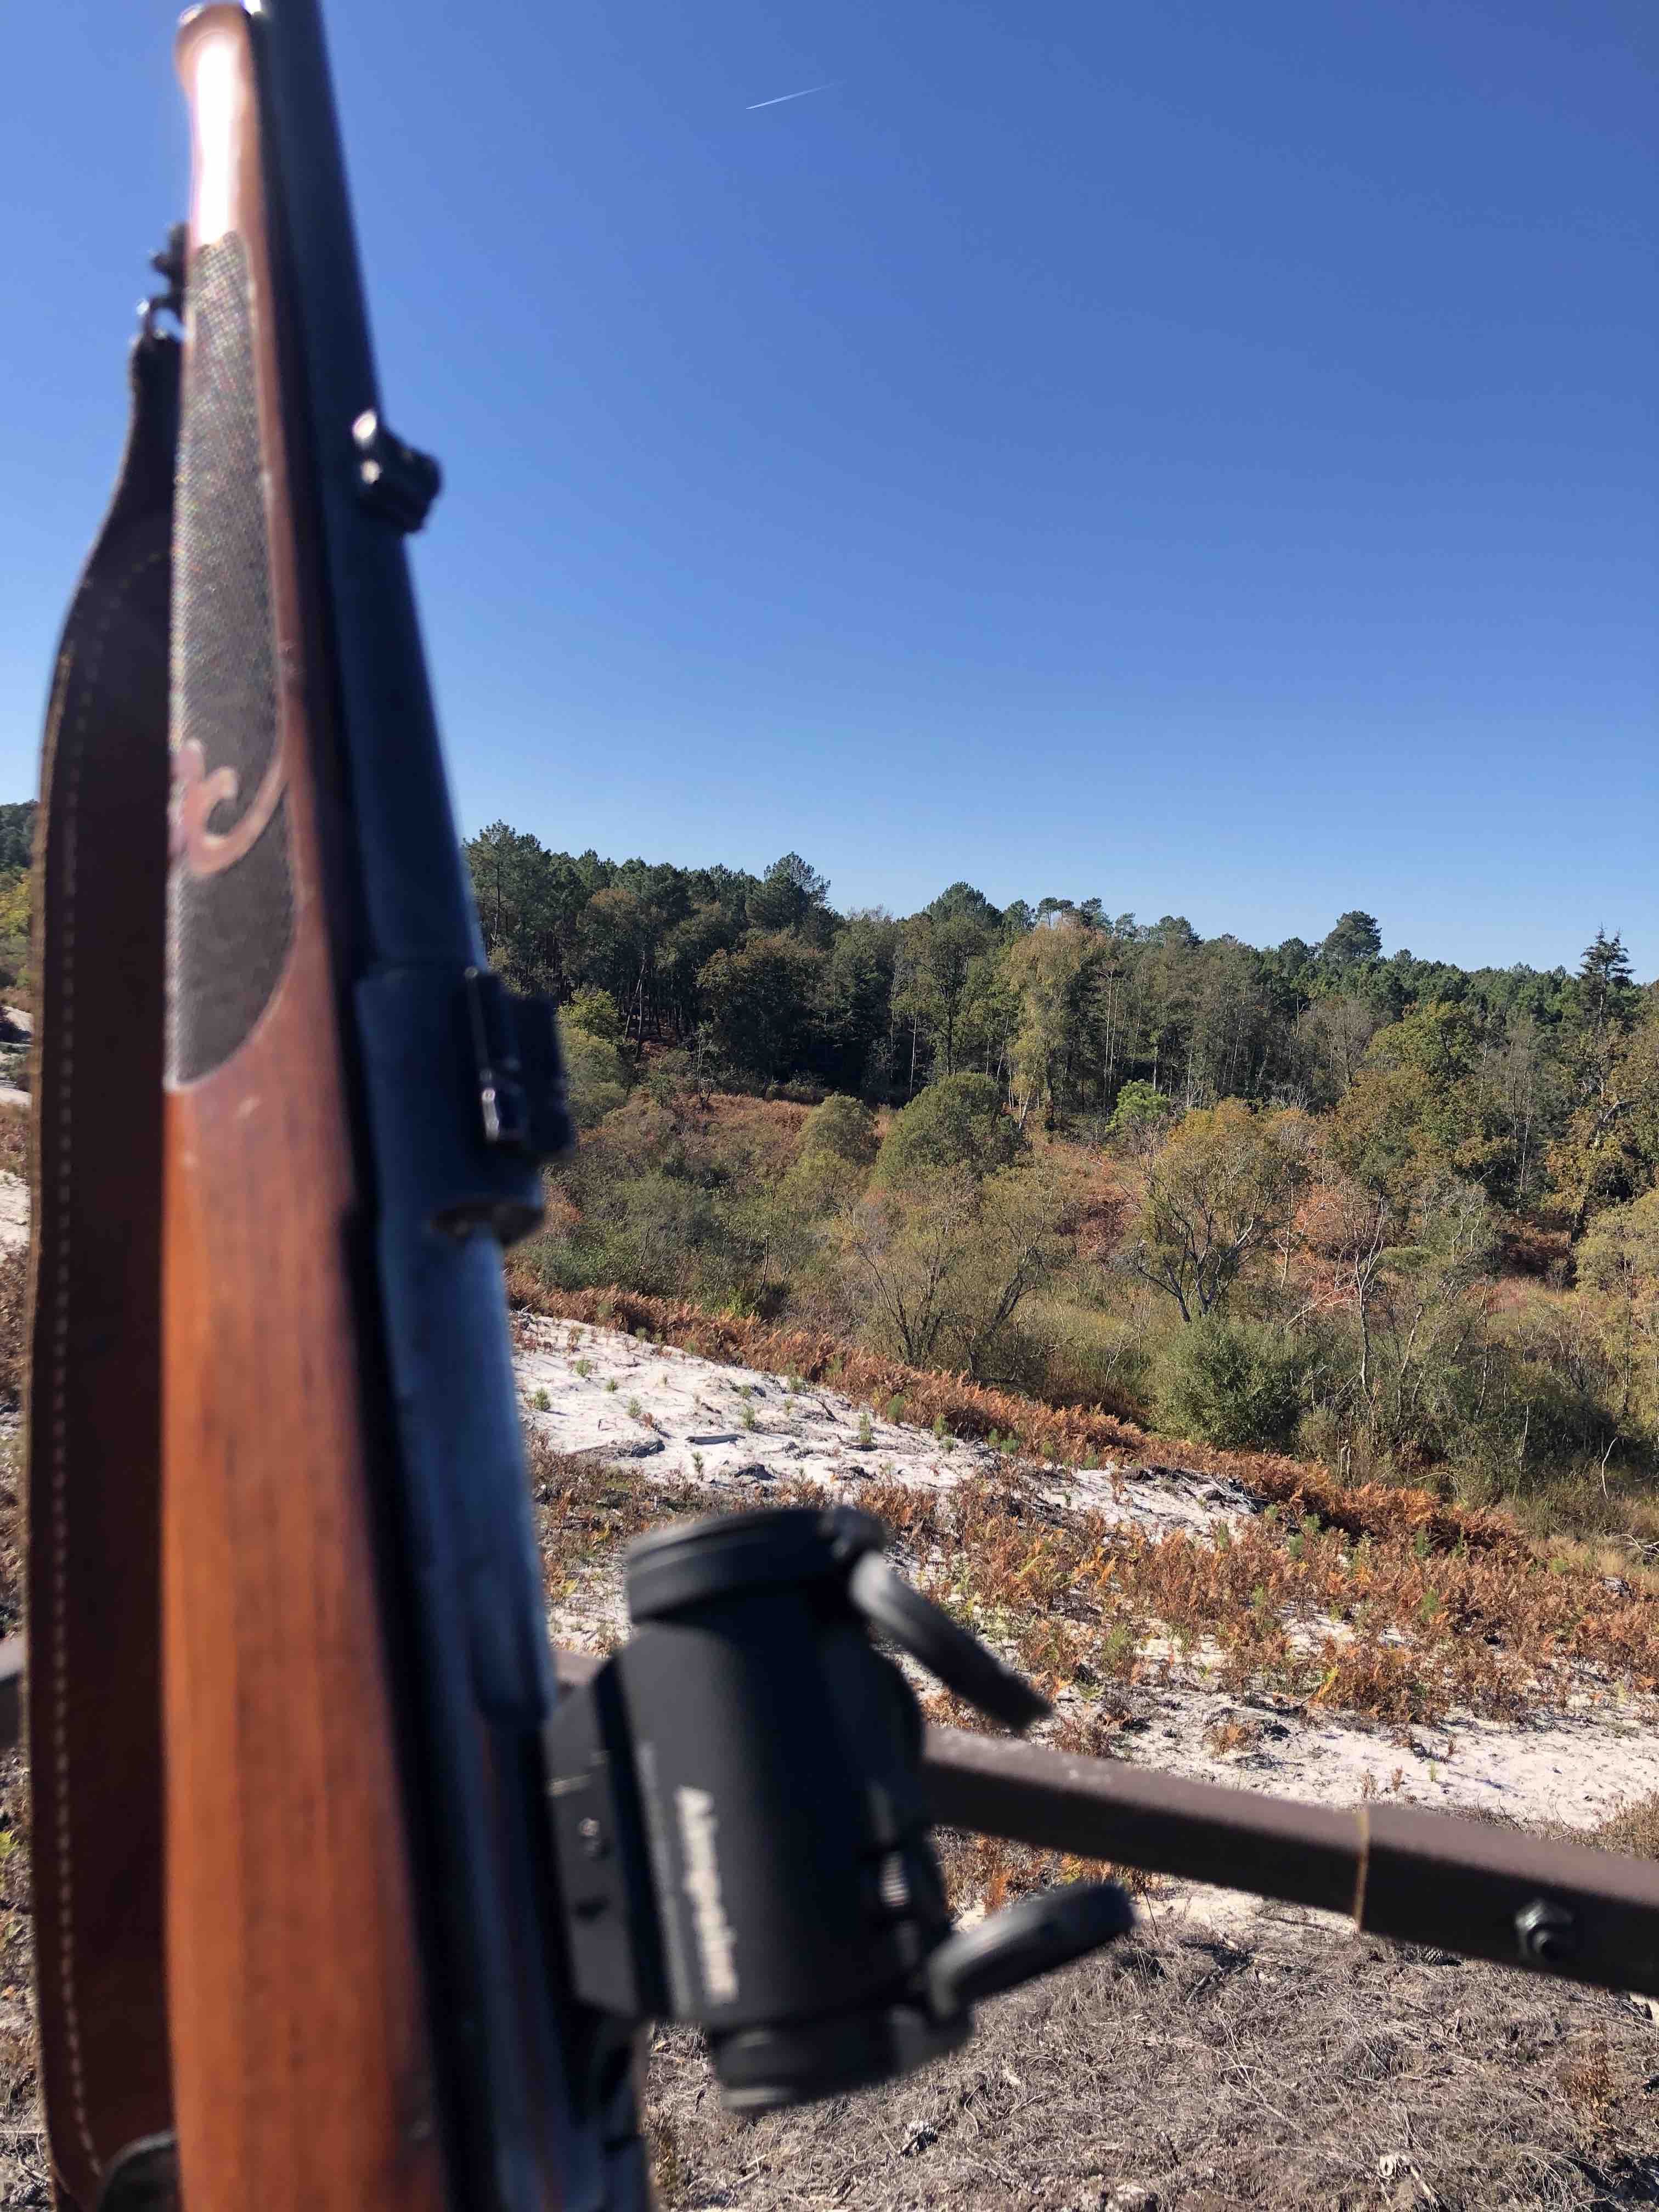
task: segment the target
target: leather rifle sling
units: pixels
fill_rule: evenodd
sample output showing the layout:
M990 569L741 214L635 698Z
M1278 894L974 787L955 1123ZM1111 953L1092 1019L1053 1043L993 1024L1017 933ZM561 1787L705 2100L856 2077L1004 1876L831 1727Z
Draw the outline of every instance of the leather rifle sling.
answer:
M165 890L167 854L170 550L179 391L179 343L149 325L131 353L131 420L117 490L70 606L48 708L35 866L36 1047L33 1075L34 1170L28 1445L28 1721L40 2075L57 2200L64 2212L173 2201L165 2138L173 2123L162 1926L162 1787L160 1674L160 1271Z

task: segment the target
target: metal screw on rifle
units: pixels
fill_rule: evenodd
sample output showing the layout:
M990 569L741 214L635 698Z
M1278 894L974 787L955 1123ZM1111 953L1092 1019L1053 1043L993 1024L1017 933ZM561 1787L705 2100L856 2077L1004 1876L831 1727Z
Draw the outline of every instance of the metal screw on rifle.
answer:
M354 419L350 432L359 456L356 470L358 495L363 503L404 533L420 530L441 485L441 471L435 459L405 443L389 430L375 410L365 410Z
M605 1856L608 1847L600 1822L593 1816L585 1816L578 1824L578 1832L582 1840L584 1852L588 1858L596 1860Z
M1571 1962L1578 1954L1578 1934L1574 1917L1568 1908L1539 1899L1516 1914L1516 1925L1521 1955L1528 1963L1556 1968Z

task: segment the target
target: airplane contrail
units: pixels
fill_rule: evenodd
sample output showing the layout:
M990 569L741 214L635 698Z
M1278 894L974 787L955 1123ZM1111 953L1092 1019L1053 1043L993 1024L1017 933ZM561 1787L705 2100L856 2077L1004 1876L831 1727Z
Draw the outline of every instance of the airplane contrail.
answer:
M758 102L748 104L744 112L751 112L793 100L833 88L838 81L829 81L822 84Z

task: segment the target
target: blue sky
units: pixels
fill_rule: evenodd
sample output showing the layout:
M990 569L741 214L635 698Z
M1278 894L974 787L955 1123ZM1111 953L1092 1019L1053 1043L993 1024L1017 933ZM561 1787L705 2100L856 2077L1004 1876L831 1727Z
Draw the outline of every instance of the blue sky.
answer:
M445 461L447 490L416 552L428 643L464 827L502 815L555 846L758 866L794 847L830 877L835 902L910 908L963 875L998 900L1065 894L1263 941L1321 933L1350 906L1376 914L1388 946L1474 961L1571 962L1597 925L1622 929L1644 975L1658 973L1653 110L1659 43L1648 0L1148 0L1121 7L1067 0L817 0L817 4L501 0L471 20L431 0L335 0L330 25L390 419ZM33 790L40 710L57 627L117 459L129 307L185 186L186 139L169 56L173 10L151 0L59 0L8 23L10 83L33 88L0 138L13 283L0 356L4 569L0 600L0 797ZM749 104L828 80L832 89L752 112Z

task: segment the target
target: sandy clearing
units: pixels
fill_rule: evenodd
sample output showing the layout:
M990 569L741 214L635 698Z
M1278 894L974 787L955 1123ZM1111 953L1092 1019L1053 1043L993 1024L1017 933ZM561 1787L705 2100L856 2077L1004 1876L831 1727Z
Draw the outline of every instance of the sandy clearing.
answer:
M949 1438L871 1414L856 1401L832 1390L747 1369L724 1366L674 1348L641 1342L620 1332L523 1316L516 1326L515 1368L529 1420L561 1451L604 1451L636 1462L652 1480L701 1483L715 1491L737 1482L787 1478L823 1484L851 1501L872 1477L938 1490L999 1465L1001 1456L982 1443ZM1057 1469L1038 1487L1051 1504L1139 1526L1156 1537L1182 1528L1197 1532L1253 1514L1260 1504L1242 1486L1180 1469L1148 1469L1127 1479L1120 1469Z

